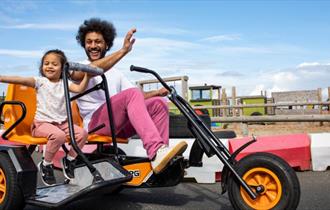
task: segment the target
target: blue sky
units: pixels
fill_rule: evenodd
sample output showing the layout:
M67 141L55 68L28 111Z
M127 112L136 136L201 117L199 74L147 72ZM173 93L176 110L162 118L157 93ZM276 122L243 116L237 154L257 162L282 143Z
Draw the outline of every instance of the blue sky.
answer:
M0 5L0 74L26 76L37 75L41 56L46 50L57 48L64 50L71 61L80 61L85 59L85 53L75 40L75 35L80 24L86 19L93 17L99 17L113 22L117 29L117 37L111 52L120 49L123 38L128 30L133 27L137 27L136 42L132 51L115 67L125 73L131 81L152 78L145 75L128 72L130 64L142 66L156 70L163 77L189 75L189 85L199 85L206 84L221 85L229 90L236 85L238 95L259 95L261 90L266 90L269 95L273 91L313 89L322 88L326 98L330 77L330 1L288 1L284 0L272 1L173 1L119 1L31 1L27 0L15 1L1 0ZM0 84L1 94L5 89L6 85Z

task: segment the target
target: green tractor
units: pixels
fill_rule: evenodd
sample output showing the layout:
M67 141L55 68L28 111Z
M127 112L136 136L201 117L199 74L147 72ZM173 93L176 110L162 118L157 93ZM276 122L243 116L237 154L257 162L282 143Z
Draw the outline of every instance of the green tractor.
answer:
M240 99L241 104L245 105L252 104L266 104L267 102L267 97L262 95L258 95L256 96L243 96L239 97ZM247 108L243 108L242 111L244 116L256 116L265 115L267 114L267 110L266 107L245 107Z
M203 106L220 105L220 94L221 86L211 85L206 85L206 84L202 86L197 86L189 87L190 92L191 94L190 101L189 101L192 106ZM210 108L206 109L195 109L196 113L201 115L202 114L207 114L211 116L220 116L220 109L218 108Z

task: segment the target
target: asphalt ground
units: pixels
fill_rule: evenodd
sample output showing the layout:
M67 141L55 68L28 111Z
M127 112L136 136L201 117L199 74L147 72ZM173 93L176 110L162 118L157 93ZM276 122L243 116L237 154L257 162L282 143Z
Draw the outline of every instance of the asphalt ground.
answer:
M82 200L75 201L64 207L60 208L62 210L98 210L121 209L144 209L161 210L184 209L203 209L232 210L227 194L221 195L220 183L212 184L199 184L192 182L184 182L174 187L155 188L125 189L116 195L106 195L95 197L86 198ZM323 172L313 172L309 171L305 172L297 172L301 186L301 199L298 208L300 210L318 210L330 209L330 201L329 197L330 193L330 170ZM64 179L61 171L56 171L56 176L59 182ZM41 210L42 208L31 206L26 206L24 210ZM38 177L38 184L41 185L40 179Z

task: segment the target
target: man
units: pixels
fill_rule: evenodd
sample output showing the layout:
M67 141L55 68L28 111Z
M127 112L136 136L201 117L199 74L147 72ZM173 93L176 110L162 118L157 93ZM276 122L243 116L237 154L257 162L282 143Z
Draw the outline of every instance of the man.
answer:
M126 36L122 48L110 55L105 56L107 51L112 47L116 32L114 26L109 22L95 18L84 21L78 31L76 38L78 42L85 50L88 60L83 64L89 64L100 67L105 71L109 88L115 124L116 136L124 138L131 137L137 133L143 141L143 145L146 150L153 169L156 174L161 172L174 157L184 152L187 147L187 143L183 141L172 147L168 147L169 135L169 117L167 103L160 96L166 96L169 92L163 88L159 90L144 92L133 86L121 72L115 69L111 69L118 61L131 51L135 40L133 36L137 29L131 29ZM90 130L103 123L106 126L94 133L111 136L104 94L101 90L91 93L81 98L77 101L81 114L84 120L84 127ZM88 86L89 89L101 81L101 76L95 76L90 79ZM76 72L71 76L75 80L81 80L83 76L83 72Z

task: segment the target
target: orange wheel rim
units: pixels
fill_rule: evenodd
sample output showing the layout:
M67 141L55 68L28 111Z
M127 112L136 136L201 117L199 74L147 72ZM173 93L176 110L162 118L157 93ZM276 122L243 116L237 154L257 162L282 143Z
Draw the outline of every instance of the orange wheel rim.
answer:
M6 179L5 174L1 168L0 169L0 202L1 204L4 200L6 195Z
M244 174L243 178L247 184L252 187L250 188L256 193L255 186L262 186L264 190L256 195L258 195L255 200L251 199L249 195L245 191L241 186L240 191L242 197L246 204L250 206L251 208L260 210L271 209L278 204L282 195L282 186L278 176L274 174L271 170L265 168L257 167L259 168L254 168L248 171Z

